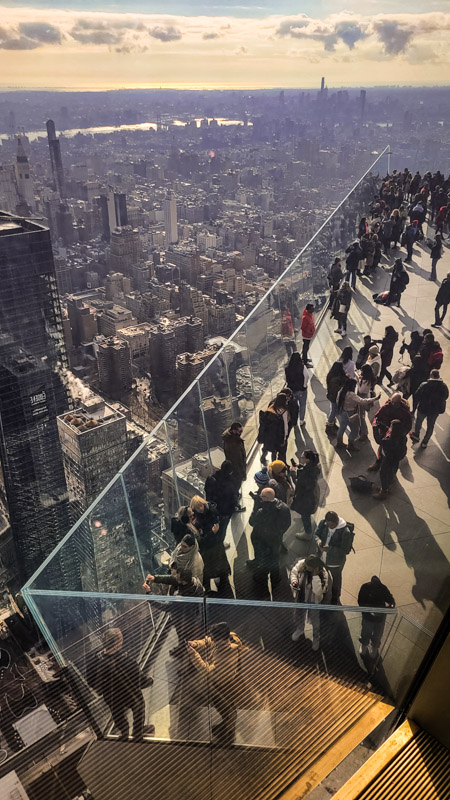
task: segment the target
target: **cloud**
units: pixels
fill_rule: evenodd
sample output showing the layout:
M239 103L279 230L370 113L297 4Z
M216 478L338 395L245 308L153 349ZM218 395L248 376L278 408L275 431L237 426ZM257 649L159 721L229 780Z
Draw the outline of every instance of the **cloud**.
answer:
M44 22L19 23L19 29L22 34L40 44L60 44L62 39L61 32L58 28L51 24Z
M215 39L220 38L220 34L212 32L208 33L204 33L202 37L203 39L204 40L211 40Z
M438 63L440 60L437 54L430 46L426 45L413 44L408 48L407 59L408 63L412 65L417 65L427 63Z
M336 34L350 49L354 49L355 43L368 37L365 30L361 25L351 20L344 20L336 25Z
M35 49L42 45L38 42L28 37L19 34L15 31L10 29L0 28L0 49L9 50L30 50Z
M179 29L172 25L168 25L165 27L158 26L147 30L150 36L163 42L168 42L180 40L183 37Z
M375 20L372 25L373 29L377 35L379 40L383 45L386 53L393 55L397 55L404 52L410 43L414 33L412 29L404 26L397 21L392 19Z

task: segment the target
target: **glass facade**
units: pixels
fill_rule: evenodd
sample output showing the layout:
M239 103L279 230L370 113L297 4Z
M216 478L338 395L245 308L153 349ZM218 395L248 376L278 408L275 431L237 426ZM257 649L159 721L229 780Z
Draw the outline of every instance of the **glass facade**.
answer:
M67 363L63 337L61 313L49 231L38 224L0 213L0 415L1 421L0 452L11 524L21 578L27 580L53 549L70 524L70 510L58 437L56 417L68 408L69 402L62 375ZM64 586L67 576L55 572L53 577L57 585Z

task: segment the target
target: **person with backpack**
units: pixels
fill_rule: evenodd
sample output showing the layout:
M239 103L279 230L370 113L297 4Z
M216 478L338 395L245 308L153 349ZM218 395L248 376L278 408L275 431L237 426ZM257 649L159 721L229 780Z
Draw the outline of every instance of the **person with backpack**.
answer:
M354 534L354 525L347 522L334 511L328 511L316 530L314 537L320 558L332 576L333 581L331 599L331 604L339 604L342 587L342 572L346 562L346 558L353 548Z
M442 257L442 253L443 247L441 234L436 233L434 242L431 248L430 254L431 262L431 272L429 280L432 281L436 281L437 277L437 271L436 271L438 260Z
M435 339L434 334L430 332L425 334L422 346L420 350L420 355L424 365L430 374L431 369L440 369L443 361L443 353L440 344Z
M239 495L233 475L233 466L230 461L226 460L221 463L220 469L215 471L211 476L208 476L205 482L205 495L207 501L215 503L219 517L219 529L216 536L224 543L227 529L232 515L236 509L238 503Z
M401 296L405 290L409 282L409 276L403 264L402 259L399 258L395 261L390 283L389 293L386 301L386 305L390 305L396 303L399 308L400 306Z
M382 441L379 449L380 467L380 477L381 487L375 491L374 496L378 499L384 499L388 494L391 485L399 468L400 461L406 456L407 450L407 436L401 421L395 418Z
M304 634L305 624L307 620L311 623L313 631L312 651L317 651L320 647L320 610L306 610L301 604L317 604L326 603L331 599L332 583L332 576L318 555L311 554L304 558L299 559L290 571L290 583L296 603L301 605L295 609L296 627L291 637L292 641L297 642Z
M370 655L371 658L377 658L384 630L386 618L386 614L374 612L362 612L360 643L359 652L361 656ZM362 607L383 609L388 608L395 608L395 600L388 588L380 580L377 576L372 576L370 581L361 585L358 595L358 605Z
M445 412L446 402L449 396L449 390L447 386L440 377L440 372L436 369L431 370L429 379L422 383L415 392L413 399L413 408L416 412L416 420L414 431L409 434L413 442L418 442L420 437L420 432L422 425L425 420L427 424L426 433L421 444L421 448L426 448L433 432L437 417Z
M443 281L437 293L435 300L435 321L432 327L439 327L441 326L446 315L448 306L450 303L450 271Z
M318 483L321 473L318 454L311 450L306 450L302 452L298 465L292 461L294 469L290 471L295 487L294 497L290 508L300 514L303 524L304 534L300 534L296 533L296 538L302 539L309 538L312 534L312 528L311 517L316 511L318 507L320 496L320 491Z

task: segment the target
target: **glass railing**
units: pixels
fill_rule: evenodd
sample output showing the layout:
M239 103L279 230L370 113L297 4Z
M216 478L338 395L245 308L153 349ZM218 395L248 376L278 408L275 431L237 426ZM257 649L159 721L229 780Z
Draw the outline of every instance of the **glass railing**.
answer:
M388 164L387 147L336 208L190 386L66 536L23 589L28 598L35 589L132 593L139 587L146 572L160 569L175 544L170 531L170 520L180 506L188 503L195 494L204 495L205 478L223 462L222 434L234 419L243 423L243 436L249 461L257 440L259 411L267 406L284 384L284 368L289 353L301 343L301 315L307 302L314 302L318 326L328 298L327 274L336 254L341 254L356 235L359 219L365 213L379 186L379 176L386 175ZM288 312L293 324L293 333L287 335L281 321ZM324 462L323 474L326 479L327 466Z

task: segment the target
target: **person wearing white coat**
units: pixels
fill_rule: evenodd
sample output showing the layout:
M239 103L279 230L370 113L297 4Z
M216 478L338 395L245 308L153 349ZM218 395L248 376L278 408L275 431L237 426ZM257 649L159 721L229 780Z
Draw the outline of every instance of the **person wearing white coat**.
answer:
M306 558L300 560L292 567L290 575L290 583L297 603L312 604L320 604L327 601L331 597L332 577L319 556L312 554ZM296 609L295 615L297 626L291 637L294 642L298 641L303 634L307 617L312 626L313 632L313 641L312 650L317 651L320 646L320 611L301 608Z

